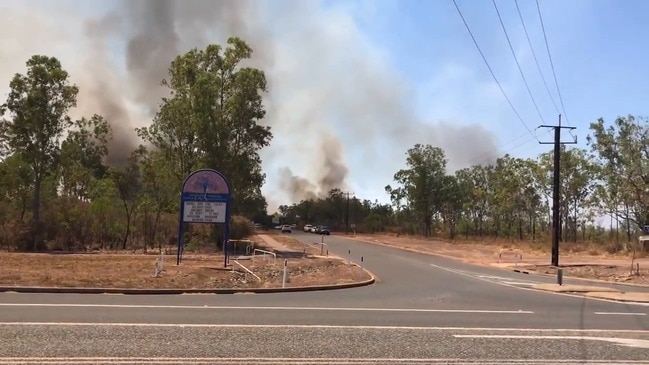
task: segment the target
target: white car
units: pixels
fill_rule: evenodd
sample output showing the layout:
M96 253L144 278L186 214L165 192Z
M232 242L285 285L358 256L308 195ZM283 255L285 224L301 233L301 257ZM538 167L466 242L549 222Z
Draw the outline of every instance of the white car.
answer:
M290 225L283 225L281 228L281 232L284 233L291 233L292 231L292 229Z
M310 232L310 231L312 227L312 225L308 224L304 226L303 229L304 232Z

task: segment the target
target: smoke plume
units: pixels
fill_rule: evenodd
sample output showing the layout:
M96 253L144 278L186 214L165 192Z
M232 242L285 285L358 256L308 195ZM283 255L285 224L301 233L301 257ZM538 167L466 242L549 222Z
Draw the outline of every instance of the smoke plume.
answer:
M262 68L268 79L269 93L263 97L268 114L262 123L271 126L275 137L270 147L263 151L264 169L268 176L267 197L271 206L326 194L332 188L349 189L350 179L381 187L390 182L394 173L405 164L405 151L416 143L428 143L445 149L451 170L484 161L486 156L497 156L496 143L491 133L475 124L458 124L454 121L425 120L412 111L413 89L384 62L385 57L364 37L350 14L335 7L325 7L315 2L289 1L263 2L241 0L223 1L202 1L143 0L117 2L111 10L82 20L84 42L77 42L71 33L55 40L75 49L67 54L54 46L48 53L61 59L80 89L79 110L84 115L100 113L111 123L114 135L110 146L109 161L115 164L122 163L140 141L133 128L149 125L165 91L160 85L174 56L195 47L203 48L210 43L224 44L229 36L240 36L251 46L254 52L249 65ZM68 9L42 10L44 19L54 22L51 29L64 29L63 25L80 21L71 4ZM20 38L16 44L28 55L45 51L32 47L35 39L43 39L45 30L38 33L28 31L11 33ZM37 18L38 7L34 5L23 13L5 9L0 17L11 19L18 24L23 20ZM22 72L23 66L15 68L13 63L10 72ZM2 69L6 69L4 58L0 57ZM17 62L24 65L27 56Z

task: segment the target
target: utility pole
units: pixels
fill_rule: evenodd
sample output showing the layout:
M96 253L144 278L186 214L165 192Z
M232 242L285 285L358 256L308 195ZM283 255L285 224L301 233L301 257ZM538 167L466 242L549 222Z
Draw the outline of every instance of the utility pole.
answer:
M559 255L560 225L560 164L561 144L577 144L577 138L575 135L572 142L561 142L561 129L575 130L577 127L563 126L561 124L561 114L559 114L559 121L558 125L541 125L537 128L554 128L554 142L543 142L539 141L540 144L553 144L554 146L553 186L552 225L552 252L551 265L557 267L559 266Z
M350 195L354 195L354 193L348 192L344 192L343 195L346 195L346 208L345 227L345 234L348 234L349 230L349 215L350 199Z

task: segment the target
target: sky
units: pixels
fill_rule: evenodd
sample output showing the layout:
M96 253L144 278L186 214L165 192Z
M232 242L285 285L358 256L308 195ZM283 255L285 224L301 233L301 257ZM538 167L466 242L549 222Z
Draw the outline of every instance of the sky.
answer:
M193 47L203 48L209 43L223 44L229 35L237 35L250 43L254 51L250 65L263 69L269 81L269 92L264 96L268 114L264 121L274 131L274 140L261 154L267 179L263 190L271 209L338 186L360 198L389 202L384 186L393 183L393 174L405 165L406 151L416 143L437 145L447 152L449 172L478 163L489 163L504 153L532 159L552 146L537 143L552 141L548 129L535 129L542 124L556 124L560 112L565 124L577 127L578 147L585 147L589 124L601 117L609 122L624 114L644 115L649 88L649 69L646 65L649 28L643 16L649 13L649 2L638 0L539 0L544 25L563 105L559 99L534 0L517 0L534 50L557 109L548 95L521 24L514 0L495 1L539 113L534 106L507 42L492 0L455 0L494 73L522 120L515 114L487 68L451 0L330 0L183 2L135 0L128 2L93 0L80 1L0 0L0 21L6 31L0 32L0 97L4 102L12 74L25 71L25 62L33 53L58 57L81 89L76 115L106 114L123 141L135 138L132 128L148 125L162 92L158 86L172 57ZM115 142L114 153L124 150Z

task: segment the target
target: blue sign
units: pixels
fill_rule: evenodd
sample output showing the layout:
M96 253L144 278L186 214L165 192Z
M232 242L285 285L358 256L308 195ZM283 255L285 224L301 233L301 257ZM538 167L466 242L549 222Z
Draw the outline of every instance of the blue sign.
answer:
M225 264L227 267L228 257L227 243L229 242L230 228L230 213L231 187L229 182L224 175L217 171L212 169L200 169L191 173L184 181L181 189L180 220L178 234L177 264L180 264L183 248L183 228L185 223L221 224L225 224L225 235L223 244L225 260Z

